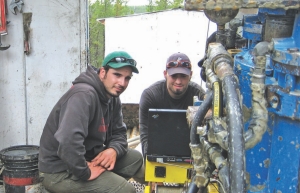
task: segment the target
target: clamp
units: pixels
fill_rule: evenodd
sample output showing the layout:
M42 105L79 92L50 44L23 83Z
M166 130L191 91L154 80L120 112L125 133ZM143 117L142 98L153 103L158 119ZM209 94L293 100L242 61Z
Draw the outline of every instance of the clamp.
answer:
M14 14L16 15L16 9L18 9L21 14L22 12L22 7L24 4L25 3L21 0L12 0L12 1L9 6L9 10Z

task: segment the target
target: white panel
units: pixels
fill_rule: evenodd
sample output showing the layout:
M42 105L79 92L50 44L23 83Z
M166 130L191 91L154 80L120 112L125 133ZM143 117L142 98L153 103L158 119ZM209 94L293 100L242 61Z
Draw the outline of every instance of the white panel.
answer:
M17 34L8 33L7 37L10 36L7 42L14 45L8 51L0 52L0 70L1 76L0 89L1 123L0 134L0 148L12 145L23 144L33 144L38 145L40 136L48 115L59 98L71 87L71 83L80 73L86 67L86 24L87 20L86 13L86 1L78 1L57 0L53 1L43 0L37 1L24 1L25 5L23 9L24 13L32 12L32 21L30 25L30 55L24 55L23 46L23 39L22 14L18 13L17 16L9 13L9 17L12 18L13 25L21 26L17 29L13 29L11 25L8 32L12 31Z
M121 96L122 103L139 103L141 92L147 87L156 81L164 78L163 75L167 58L173 53L180 52L187 54L192 62L193 66L193 73L192 80L202 85L200 74L200 69L197 64L200 59L204 56L207 36L216 31L216 24L209 21L203 12L176 10L168 11L137 15L128 17L114 18L107 18L105 22L106 54L116 50L124 50L131 54L133 58L137 60L138 66L140 73L134 75L126 91Z
M18 11L16 16L10 12L9 12L7 16L7 21L10 21L9 25L7 26L8 34L1 37L2 44L11 46L8 50L0 51L0 149L15 144L26 144L26 135L25 104L24 73L25 75L23 64L24 63L23 56L23 26L22 24L23 20L22 15Z

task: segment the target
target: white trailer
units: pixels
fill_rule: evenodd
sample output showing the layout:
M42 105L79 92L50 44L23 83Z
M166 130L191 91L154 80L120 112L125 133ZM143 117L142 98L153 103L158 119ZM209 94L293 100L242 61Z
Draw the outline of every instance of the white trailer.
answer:
M105 24L105 52L107 54L115 50L124 50L131 54L134 59L136 59L138 68L140 73L133 76L127 89L121 96L122 103L139 104L140 96L144 89L156 81L164 78L163 72L167 58L172 54L177 52L181 52L188 55L193 65L193 73L192 80L206 87L200 78L200 69L197 64L200 59L205 55L205 46L207 37L216 30L216 24L209 21L203 12L189 11L185 11L181 9L174 9L165 11L133 15L124 17L98 19L98 21Z

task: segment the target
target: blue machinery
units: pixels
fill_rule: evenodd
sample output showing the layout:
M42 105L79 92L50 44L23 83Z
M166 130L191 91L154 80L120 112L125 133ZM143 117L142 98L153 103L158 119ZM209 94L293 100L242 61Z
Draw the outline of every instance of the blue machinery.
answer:
M187 192L191 193L201 191L209 182L212 172L217 168L221 183L220 190L227 193L244 193L248 192L267 193L300 193L300 67L300 1L209 1L185 0L185 10L203 10L208 18L217 24L217 31L207 40L207 49L205 58L198 63L202 69L201 77L206 83L209 92L206 98L197 110L191 124L190 145L194 161L193 166L194 174ZM240 8L251 8L252 6L258 8L258 13L254 15L244 15L242 20L234 19ZM213 111L212 116L203 127L205 114L211 107ZM243 29L241 36L236 35L238 27ZM225 24L230 25L225 29Z

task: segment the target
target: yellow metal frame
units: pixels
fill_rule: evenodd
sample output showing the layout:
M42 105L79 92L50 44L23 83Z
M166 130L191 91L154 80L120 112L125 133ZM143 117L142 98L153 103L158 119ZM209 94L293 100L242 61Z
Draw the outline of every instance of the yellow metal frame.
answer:
M150 186L145 186L144 191L144 193L151 193L151 189Z
M219 193L218 183L216 182L210 182L207 187L207 192L210 193Z
M219 193L219 190L217 182L212 182L208 184L207 189L207 193ZM144 193L152 193L151 188L149 185L147 186L145 186L144 191Z
M165 163L151 162L146 159L145 160L145 180L150 184L144 188L144 193L152 193L151 190L151 186L150 188L151 183L158 183L163 182L170 183L183 184L188 183L191 181L188 177L188 170L192 168L193 166L192 164L188 163ZM207 190L208 193L217 193L219 192L218 187L218 185L216 181L212 180L208 185ZM166 171L166 173L165 177L159 177L155 176L155 168L157 167L165 167Z
M146 159L145 162L145 180L149 182L161 182L174 183L183 184L190 181L188 177L188 171L191 167L192 169L192 164L188 163L165 163L151 162ZM156 177L155 174L155 168L157 167L165 167L166 171L166 173L165 177Z

